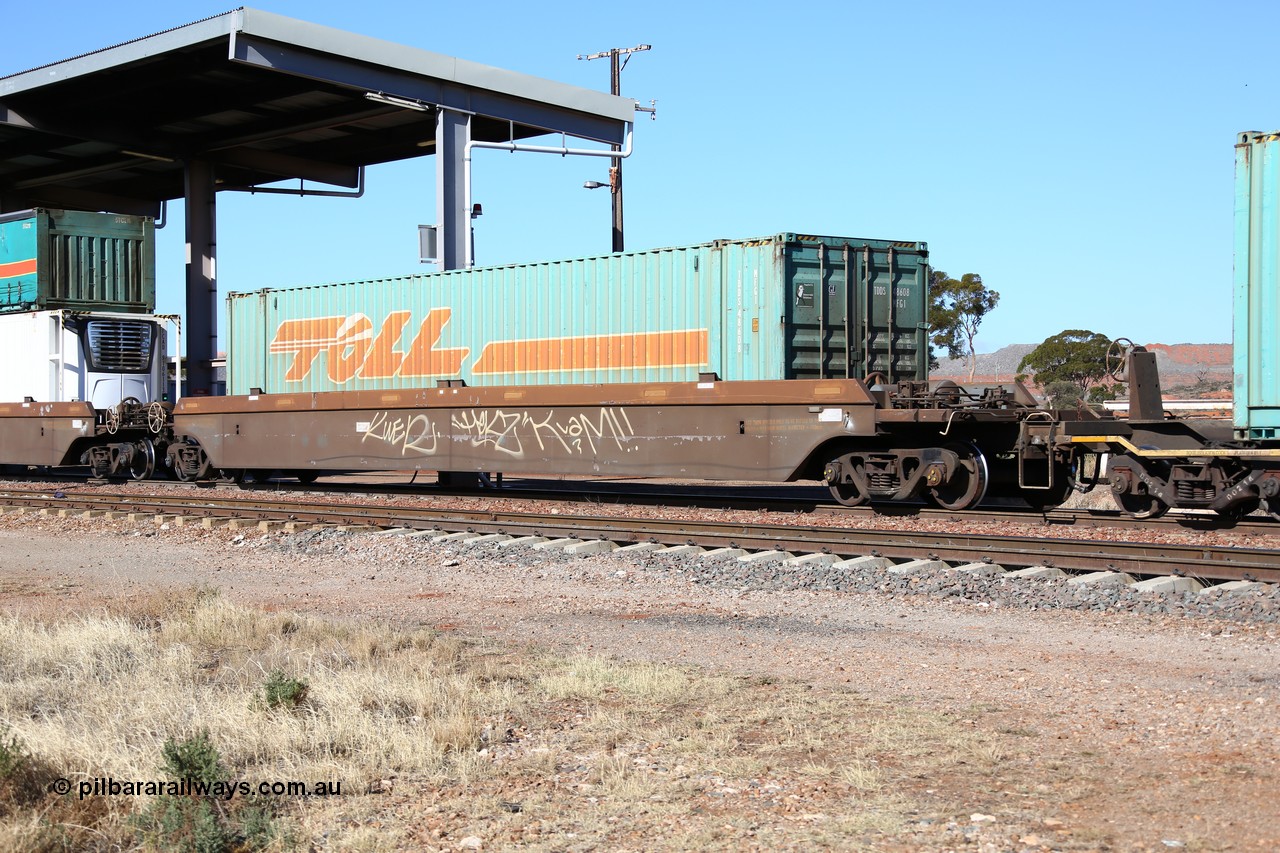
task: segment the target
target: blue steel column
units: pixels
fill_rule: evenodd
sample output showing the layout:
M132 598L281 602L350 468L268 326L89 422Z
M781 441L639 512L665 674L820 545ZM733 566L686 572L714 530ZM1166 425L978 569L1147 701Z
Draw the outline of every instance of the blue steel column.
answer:
M465 161L466 146L470 139L470 115L441 108L437 116L435 153L437 182L437 221L440 231L439 258L442 271L465 267L470 229L470 211L466 210Z
M186 240L186 314L187 350L185 363L187 380L184 396L210 395L213 389L213 360L217 353L216 212L216 196L213 168L207 161L189 160L184 163Z

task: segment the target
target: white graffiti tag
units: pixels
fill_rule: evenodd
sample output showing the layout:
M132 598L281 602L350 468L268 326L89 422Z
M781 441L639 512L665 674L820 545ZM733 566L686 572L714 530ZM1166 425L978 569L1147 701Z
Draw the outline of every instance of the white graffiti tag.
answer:
M522 441L516 432L527 412L505 412L501 410L463 410L453 414L451 421L453 428L470 438L473 447L488 445L501 452L517 457L522 455Z
M611 439L619 449L626 449L624 441L633 438L635 434L624 409L601 408L595 419L584 413L557 420L553 411L549 411L543 420L536 421L526 413L523 423L528 424L542 451L554 438L568 454L597 453L597 439Z
M398 449L403 457L413 453L430 456L438 451L439 435L432 421L426 414L402 415L393 418L389 412L378 412L370 422L357 424L357 432L364 426L361 443L371 440L380 441Z
M451 440L468 442L472 447L489 447L508 458L524 458L527 446L537 445L538 452L569 456L595 455L601 445L611 442L618 449L628 453L634 450L635 431L625 409L602 407L596 412L557 416L553 409L532 414L527 410L505 411L500 409L454 410L450 416ZM374 415L371 421L357 423L356 431L363 434L360 442L378 441L398 449L403 457L412 454L428 456L439 453L442 434L428 414L398 415L385 411Z
M599 440L611 440L617 448L628 452L632 449L626 445L636 435L624 409L601 408L596 415L579 414L557 417L554 409L538 415L531 414L526 410L511 413L500 410L466 410L455 413L452 418L453 427L467 436L474 447L488 445L509 456L519 458L524 457L526 441L536 442L540 451L558 447L568 455L596 454Z

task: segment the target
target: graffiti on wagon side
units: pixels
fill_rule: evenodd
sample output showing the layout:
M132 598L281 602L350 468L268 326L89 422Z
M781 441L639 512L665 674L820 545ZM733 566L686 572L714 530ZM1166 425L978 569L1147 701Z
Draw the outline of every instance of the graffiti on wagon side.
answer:
M418 413L410 415L396 414L384 411L374 415L371 421L357 423L357 433L363 433L361 442L376 441L398 449L402 456L408 456L412 453L429 456L438 452L440 435L428 414Z
M527 410L479 409L456 410L449 415L449 439L465 441L472 447L489 447L508 458L521 459L530 451L569 456L595 455L601 447L610 445L624 452L632 452L635 431L624 408L602 407L597 411L558 415L554 409L535 413ZM371 421L357 423L357 432L362 434L361 443L373 441L392 446L403 456L417 455L430 456L440 451L443 436L434 418L427 413L401 414L385 411L376 414Z

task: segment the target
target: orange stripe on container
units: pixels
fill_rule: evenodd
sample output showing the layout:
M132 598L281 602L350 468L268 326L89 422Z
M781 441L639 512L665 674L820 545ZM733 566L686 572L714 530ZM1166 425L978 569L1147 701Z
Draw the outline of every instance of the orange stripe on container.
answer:
M0 263L0 278L8 278L37 273L37 261L33 257L32 259L5 263Z
M275 336L269 345L269 353L295 353L294 357L284 377L286 381L300 381L310 373L314 361L323 350L334 343L336 335L346 318L342 316L333 316L283 321L277 328Z
M636 369L704 365L708 362L709 332L705 329L677 331L492 342L486 345L472 370L476 374L515 373L579 370Z

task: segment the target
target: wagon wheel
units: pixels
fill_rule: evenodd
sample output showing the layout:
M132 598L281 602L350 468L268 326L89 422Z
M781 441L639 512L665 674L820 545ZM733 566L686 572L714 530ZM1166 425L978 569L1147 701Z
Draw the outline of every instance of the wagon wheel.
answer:
M1224 518L1236 522L1241 521L1254 512L1263 507L1263 498L1248 498L1233 505L1225 509L1218 510L1218 514Z
M129 464L129 474L135 480L143 480L148 479L154 474L156 458L155 448L150 439L145 438L135 444Z
M1149 479L1153 481L1164 479L1158 471L1148 471L1145 477L1133 472L1143 472L1144 466L1132 456L1124 455L1112 457L1108 470L1108 477L1111 486L1112 496L1121 510L1136 519L1154 519L1164 515L1170 507L1167 503L1149 490L1144 480Z
M989 468L986 458L976 446L969 442L957 442L946 445L944 449L957 455L959 463L948 480L928 490L928 498L939 507L951 510L961 510L970 508L980 503L985 496L990 480Z
M1075 473L1070 465L1063 463L1055 463L1053 474L1054 481L1052 487L1045 489L1031 489L1023 488L1021 494L1026 503L1033 509L1041 512L1055 509L1067 500L1074 488L1075 480Z
M832 496L839 504L850 507L862 505L869 500L869 495L864 488L864 478L846 475L846 470L850 470L857 474L861 474L852 455L844 455L834 459L826 466L823 475Z
M90 461L90 466L92 477L105 481L113 472L113 467L111 457L106 454L93 456Z
M319 475L318 472L310 470L296 470L292 472L294 477L298 480L300 484L307 485L315 482Z
M1117 494L1113 492L1113 496L1121 510L1136 519L1154 519L1163 516L1170 507L1156 496L1148 493L1137 494L1131 493Z
M1272 497L1274 498L1264 499L1261 503L1261 509L1274 519L1280 522L1280 497Z
M1107 374L1117 382L1127 382L1128 355L1136 346L1129 338L1116 338L1110 345L1106 354L1106 366Z
M842 505L850 507L860 506L868 502L869 496L860 489L856 483L851 482L830 483L827 487L835 500Z

